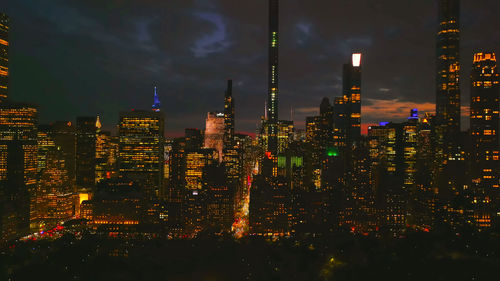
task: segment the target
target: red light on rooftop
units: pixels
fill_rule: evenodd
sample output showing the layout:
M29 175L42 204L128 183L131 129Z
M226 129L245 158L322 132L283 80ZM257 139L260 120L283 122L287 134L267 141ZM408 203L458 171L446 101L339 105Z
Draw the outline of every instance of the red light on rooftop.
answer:
M270 151L266 151L265 154L268 159L272 159L272 153Z

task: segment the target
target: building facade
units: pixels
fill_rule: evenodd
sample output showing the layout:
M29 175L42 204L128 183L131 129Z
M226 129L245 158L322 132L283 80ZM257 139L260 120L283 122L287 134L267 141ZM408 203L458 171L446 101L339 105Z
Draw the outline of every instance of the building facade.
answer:
M220 112L210 112L207 114L204 141L204 147L213 149L217 150L219 162L222 162L224 145L225 131L225 114Z
M37 118L37 108L28 104L9 104L3 103L0 107L0 219L0 239L7 240L20 237L28 233L30 229L30 222L36 222L39 215L36 208L37 182Z
M76 184L79 191L89 190L94 186L95 182L96 144L96 136L97 130L96 125L97 121L96 117L77 117L76 122Z
M445 158L453 152L454 144L454 140L460 132L460 111L461 99L459 82L460 78L460 0L439 0L438 4L439 16L439 25L437 33L436 74L436 121L438 122L437 133L439 154L443 154Z
M119 176L136 182L142 189L149 198L160 198L164 196L163 185L164 151L164 118L162 112L148 111L120 112L119 135L119 145L118 162Z
M493 52L482 52L474 54L474 58L471 79L472 84L471 91L470 125L471 125L472 154L473 166L472 177L476 188L473 198L474 211L472 220L475 225L480 228L486 228L490 227L494 216L496 216L499 210L498 206L500 181L500 151L498 130L500 129L499 116L500 107L499 74L497 68L496 54Z
M9 32L10 20L8 16L4 13L0 13L0 102L4 102L8 96L9 69L9 55L8 57L9 49Z

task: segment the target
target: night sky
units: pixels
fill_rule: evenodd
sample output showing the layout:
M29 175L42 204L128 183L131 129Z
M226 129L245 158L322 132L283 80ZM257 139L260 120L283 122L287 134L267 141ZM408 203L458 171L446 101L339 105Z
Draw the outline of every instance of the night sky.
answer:
M11 17L10 47L11 99L39 104L41 124L57 120L74 120L76 116L100 115L105 127L110 129L117 123L119 111L134 109L150 109L153 101L153 87L157 86L166 120L167 135L180 135L186 127L203 128L207 111L222 110L226 79L233 78L236 104L236 130L254 133L267 96L267 0L1 0L0 8ZM434 111L435 93L435 35L437 28L437 8L434 0L282 0L280 15L280 118L289 120L291 106L295 112L294 119L301 128L306 116L316 115L322 98L341 95L342 64L348 62L353 51L363 52L362 122L369 123L392 120L401 122L413 106L425 111ZM465 106L469 103L469 76L474 50L500 51L500 0L462 0L462 101ZM469 125L464 120L463 129Z

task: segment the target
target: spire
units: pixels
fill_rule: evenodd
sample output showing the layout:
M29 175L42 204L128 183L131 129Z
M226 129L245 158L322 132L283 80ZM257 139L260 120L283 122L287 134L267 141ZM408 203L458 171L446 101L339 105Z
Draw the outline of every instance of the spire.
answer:
M98 115L97 117L95 126L97 130L97 132L100 132L100 130L102 126L100 121L100 117Z
M227 89L225 93L225 97L232 97L232 81L233 80L229 79L227 81Z
M153 111L159 112L160 110L161 103L160 102L159 98L157 94L157 89L158 88L154 87L154 103L152 107Z

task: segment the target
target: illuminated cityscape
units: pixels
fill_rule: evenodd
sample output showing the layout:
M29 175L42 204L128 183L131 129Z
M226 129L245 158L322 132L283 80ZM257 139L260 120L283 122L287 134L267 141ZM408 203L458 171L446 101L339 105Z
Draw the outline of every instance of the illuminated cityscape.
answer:
M494 0L476 6L459 0L437 0L417 4L373 3L363 0L352 0L353 4L326 1L310 4L270 0L250 4L211 0L209 4L175 2L163 4L133 0L97 4L34 4L0 4L0 280L500 280L500 79L495 48L500 43L489 27L500 23L495 16L483 14L500 8ZM27 43L24 32L39 39L37 23L56 28L51 42ZM415 9L415 43L411 42L410 21L400 16L409 9ZM66 48L59 56L47 51L60 41ZM143 16L130 21L119 20L133 11ZM388 15L384 9L398 9L398 16ZM374 30L379 13L383 29ZM361 34L365 28L373 28L369 36ZM89 49L85 40L99 42Z

